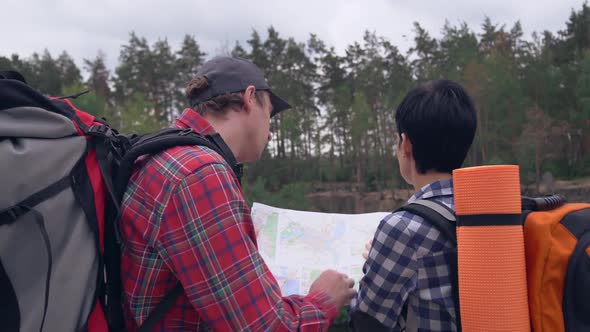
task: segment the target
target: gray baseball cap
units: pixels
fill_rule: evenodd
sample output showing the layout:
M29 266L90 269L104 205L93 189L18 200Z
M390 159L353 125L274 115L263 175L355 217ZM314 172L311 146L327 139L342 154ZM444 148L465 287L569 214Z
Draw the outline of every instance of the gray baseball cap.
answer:
M248 86L252 85L258 90L268 91L273 109L271 116L274 116L284 110L292 108L292 106L285 100L273 93L262 72L253 62L243 58L226 56L217 56L212 59L204 63L196 74L197 77L202 76L206 77L208 81L208 87L195 97L190 99L190 103L193 108L197 105L213 98L224 94L245 91Z

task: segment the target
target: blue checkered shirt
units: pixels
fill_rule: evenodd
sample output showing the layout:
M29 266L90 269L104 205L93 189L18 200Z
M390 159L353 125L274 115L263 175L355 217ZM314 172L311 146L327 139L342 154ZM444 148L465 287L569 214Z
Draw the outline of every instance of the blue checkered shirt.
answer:
M375 234L369 256L363 268L364 276L360 282L359 291L351 306L351 312L360 311L368 314L393 331L456 331L456 305L452 295L449 268L453 246L450 241L435 228L422 218L405 211L390 214L381 221ZM408 204L419 199L435 200L444 204L454 210L452 179L433 182L425 186L408 200Z

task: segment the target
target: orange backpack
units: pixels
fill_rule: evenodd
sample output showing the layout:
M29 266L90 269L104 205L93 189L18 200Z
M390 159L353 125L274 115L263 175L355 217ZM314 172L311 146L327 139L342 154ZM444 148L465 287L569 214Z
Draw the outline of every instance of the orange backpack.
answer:
M537 198L522 197L522 219L524 230L527 288L531 330L535 332L586 332L590 331L590 204L574 203L565 203L565 199L557 195ZM453 243L457 242L454 212L437 202L420 200L404 206L399 209L411 212L424 218L448 237ZM455 300L459 304L457 274L459 269L456 261L451 264L454 272L451 276ZM461 331L461 318L465 313L462 309L459 313L458 326ZM507 304L511 301L507 299Z
M532 328L535 332L582 331L590 331L590 204L573 203L562 205L556 208L545 210L541 208L533 209L537 204L532 204L523 199L524 232L529 308ZM542 199L537 199L538 203L543 203Z

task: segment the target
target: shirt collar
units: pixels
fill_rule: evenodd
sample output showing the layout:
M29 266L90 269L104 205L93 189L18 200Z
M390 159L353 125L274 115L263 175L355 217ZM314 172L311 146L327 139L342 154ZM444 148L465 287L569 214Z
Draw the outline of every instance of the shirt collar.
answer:
M183 113L175 120L175 126L179 128L189 128L198 133L204 136L208 136L210 140L220 148L222 153L222 157L226 160L234 172L239 181L241 182L241 178L243 174L243 168L242 164L238 164L233 153L221 137L215 130L211 124L200 114L192 109L188 108L183 111Z
M453 184L452 179L445 179L441 180L435 181L424 186L409 199L407 203L411 203L417 200L421 199L425 199L437 197L442 196L448 196L453 195Z
M201 115L197 112L187 107L183 112L176 120L175 123L176 127L181 128L189 128L194 130L194 131L203 135L211 135L216 133L214 129L210 123Z

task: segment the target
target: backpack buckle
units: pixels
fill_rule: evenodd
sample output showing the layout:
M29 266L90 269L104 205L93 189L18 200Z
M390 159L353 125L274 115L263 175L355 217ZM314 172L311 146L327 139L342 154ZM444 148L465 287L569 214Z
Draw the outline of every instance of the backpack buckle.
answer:
M182 130L177 134L180 136L186 136L194 134L196 134L196 133L193 129L189 128L187 128Z
M88 134L105 138L109 138L117 135L117 132L109 127L110 126L102 125L93 125L88 128L87 133Z

